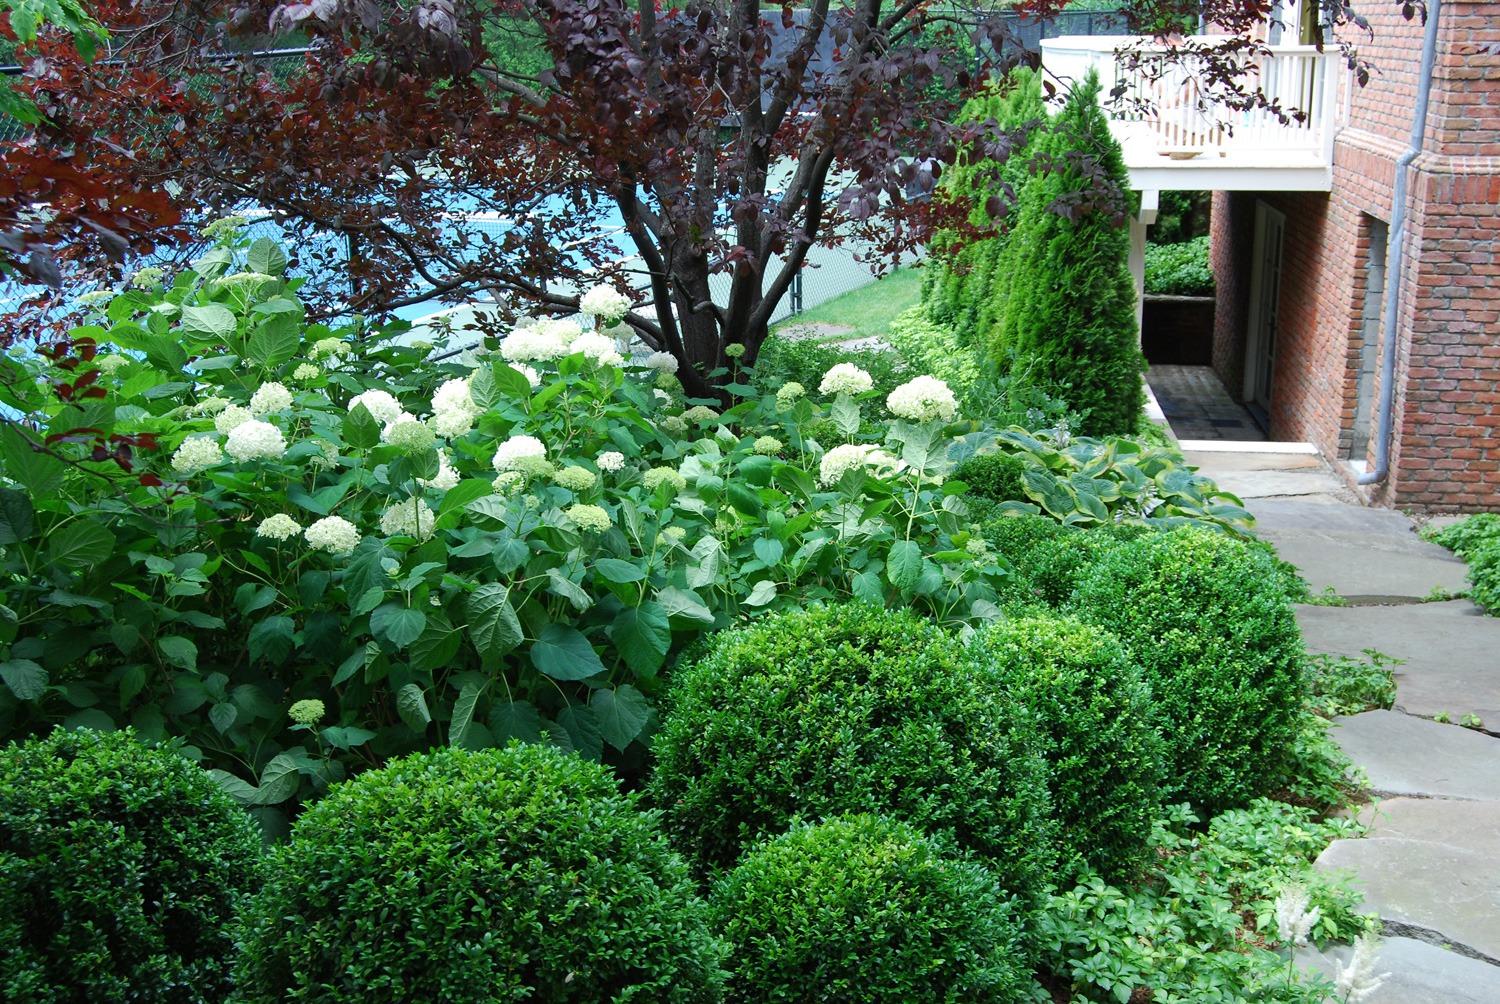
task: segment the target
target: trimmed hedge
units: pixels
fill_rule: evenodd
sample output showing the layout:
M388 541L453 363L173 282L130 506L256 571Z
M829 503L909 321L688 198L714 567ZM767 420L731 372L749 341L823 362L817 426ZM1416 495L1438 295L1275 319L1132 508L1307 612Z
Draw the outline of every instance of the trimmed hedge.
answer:
M652 746L657 760L650 790L676 843L710 869L731 865L747 843L783 832L794 819L819 819L861 810L889 814L992 859L1003 887L1032 903L1052 865L1053 832L1039 730L1023 709L996 690L992 678L974 663L964 643L911 614L856 604L794 611L716 635L704 657L679 669L667 695L663 725Z
M1061 607L1073 593L1081 579L1101 557L1128 541L1160 532L1151 527L1129 524L1082 529L1066 526L1047 516L1022 514L994 516L982 522L981 532L993 549L1007 560L1013 571L1007 589L1010 607L1041 606L1052 610Z
M1267 788L1283 767L1295 740L1302 703L1302 644L1278 564L1265 548L1207 530L1181 529L1147 535L1104 553L1085 575L1066 606L1076 616L1115 631L1143 668L1161 713L1168 754L1166 798L1189 800L1208 815L1244 804Z
M698 897L685 863L671 850L651 815L638 810L635 797L621 794L607 769L548 747L514 744L500 751L449 749L411 756L337 786L298 820L289 843L276 851L272 878L248 909L239 989L249 1000L348 1002L599 1002L612 1001L711 1002L721 996L723 945L708 928L706 904Z
M733 943L729 999L767 1004L797 1004L812 1000L837 1004L883 1004L894 1001L1010 1004L1021 999L1031 980L1020 949L1021 931L1006 896L990 872L975 862L945 857L932 841L907 824L869 815L855 815L814 825L802 824L752 851L716 885L711 899L715 923Z
M108 1004L112 1002L220 1002L229 995L236 915L247 892L259 883L264 853L257 826L205 772L174 750L146 748L130 733L56 732L46 738L0 749L0 998L12 1004Z
M1043 725L1049 739L1050 787L1055 814L1060 821L1059 884L1068 885L1089 865L1113 883L1129 878L1148 859L1153 821L1160 816L1163 751L1151 691L1117 639L1107 631L1070 618L1028 617L998 623L979 633L971 642L976 656L995 674L1003 691L1024 703Z

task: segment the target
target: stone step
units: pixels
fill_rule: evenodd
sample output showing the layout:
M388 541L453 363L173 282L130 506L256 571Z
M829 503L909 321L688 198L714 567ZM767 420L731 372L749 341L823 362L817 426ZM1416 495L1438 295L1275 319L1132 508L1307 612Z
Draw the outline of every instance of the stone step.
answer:
M1428 718L1446 711L1455 722L1464 714L1477 714L1489 728L1500 728L1500 618L1487 617L1468 600L1457 600L1400 606L1347 607L1298 606L1296 615L1309 651L1359 657L1366 648L1406 661L1394 670L1397 687L1396 710Z
M1441 797L1500 801L1500 739L1454 725L1445 725L1391 711L1375 711L1335 719L1331 737L1348 756L1367 773L1373 793L1384 796Z
M1355 888L1363 893L1362 911L1374 911L1382 920L1386 933L1412 937L1437 944L1451 944L1458 953L1493 963L1500 962L1500 859L1445 842L1388 837L1377 839L1336 840L1317 858L1316 867L1332 871L1351 869L1355 875Z
M1448 551L1411 535L1406 537L1353 530L1258 528L1258 536L1274 545L1281 558L1297 567L1315 595L1330 590L1352 603L1371 604L1411 603L1426 600L1440 589L1452 594L1467 590L1467 566ZM1343 510L1343 506L1325 507Z
M1375 536L1387 536L1405 539L1415 537L1415 524L1405 514L1395 510L1351 505L1332 505L1293 500L1266 499L1255 503L1250 507L1256 516L1258 530L1275 532L1290 531L1332 531Z
M1374 969L1375 974L1389 974L1381 986L1364 999L1364 1004L1495 1004L1500 1001L1500 968L1418 940L1391 936L1383 942ZM1297 952L1297 962L1324 974L1332 982L1338 970L1349 963L1352 947L1331 945L1325 953L1312 948Z

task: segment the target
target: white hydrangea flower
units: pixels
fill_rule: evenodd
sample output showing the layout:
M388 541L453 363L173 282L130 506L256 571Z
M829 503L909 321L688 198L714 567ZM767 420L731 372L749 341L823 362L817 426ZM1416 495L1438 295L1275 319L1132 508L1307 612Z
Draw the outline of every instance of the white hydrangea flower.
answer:
M369 390L354 397L349 403L348 410L352 412L358 405L363 405L377 421L383 425L394 422L405 412L394 396L384 390Z
M290 516L285 514L275 514L262 521L257 527L256 536L284 541L302 532L302 526Z
M617 451L606 451L597 457L595 463L600 471L609 472L616 472L623 468L625 461L624 455Z
M601 532L608 530L613 524L607 510L598 505L586 504L576 504L563 511L580 529Z
M803 397L806 393L805 388L800 382L792 381L786 383L776 392L777 405L782 408L788 407L793 403Z
M338 338L329 337L317 340L314 344L311 354L314 359L344 356L352 353L353 349L350 344Z
M243 462L255 459L280 459L287 451L287 443L280 429L273 425L256 419L252 419L236 426L229 432L224 449L227 454L236 461Z
M592 472L584 468L575 466L563 466L552 473L552 481L559 486L575 493L585 491L593 487L597 482L597 476Z
M432 396L432 410L435 415L447 412L456 412L477 413L479 409L472 399L471 390L471 377L449 379L439 386Z
M434 431L413 415L403 412L383 427L381 434L382 441L395 446L408 453L419 453L433 446L435 441Z
M901 469L902 464L893 455L873 444L850 444L833 448L823 455L819 470L819 483L826 487L836 485L847 471L862 467L874 470L878 473L886 473Z
M447 491L456 486L460 479L460 475L452 466L446 454L439 452L440 468L437 474L431 479L416 478L417 483L424 487L441 491Z
M492 484L493 489L496 493L507 494L524 484L524 477L518 471L505 471L497 475Z
M544 444L535 437L527 435L514 435L500 445L493 459L493 465L496 471L506 471L518 469L518 460L529 457L545 457L546 449Z
M686 480L681 473L672 467L664 466L657 466L646 471L643 477L643 482L648 491L655 491L661 484L670 484L675 490L680 491L686 487Z
M128 365L132 360L120 355L106 355L96 358L95 363L96 367L107 375L112 376L120 369Z
M554 335L562 340L564 344L570 346L575 339L584 332L576 321L570 319L543 317L534 322L535 329L545 335Z
M873 388L873 380L869 373L850 363L838 363L829 369L822 380L819 390L822 395L835 395L841 393L857 394L867 392Z
M218 432L226 435L238 426L255 418L250 410L238 405L229 404L218 413L215 419L215 427Z
M293 403L293 397L290 391L280 382L267 382L257 389L250 399L249 408L253 415L260 417L284 410L291 407Z
M745 355L747 350L745 344L736 342L738 343L731 343L724 348L724 353L727 358L734 359L740 359Z
M645 365L654 371L670 374L676 374L679 369L679 361L671 353L658 351L650 354L645 361Z
M503 359L510 363L525 362L543 362L555 360L568 354L568 346L561 336L555 333L545 333L534 328L519 328L512 331L500 344L500 353Z
M887 400L887 408L896 417L916 422L925 422L937 419L947 422L952 420L957 411L957 401L952 391L944 381L931 376L919 376L893 390Z
M714 421L720 418L719 412L705 406L698 405L684 411L681 416L684 421L701 424Z
M423 542L434 535L436 515L427 503L421 500L412 501L408 500L387 509L381 517L380 526L382 533L388 536L408 536Z
M182 475L188 476L223 462L224 454L216 440L203 437L193 437L183 441L172 457L171 464L173 470Z
M607 324L613 323L623 317L630 309L631 301L612 287L605 285L599 285L590 290L581 297L579 307L581 311L601 319Z
M300 364L293 370L292 379L299 382L306 382L315 379L320 375L321 371L317 365L305 362Z
M784 444L776 438L768 435L759 437L754 442L752 448L756 454L765 455L776 455L784 448Z
M189 410L190 415L215 415L225 410L230 404L228 399L217 396L211 396L192 406Z
M522 364L512 366L525 377L532 388L540 387L542 382L540 374L532 366Z
M360 542L361 536L356 527L350 521L338 516L329 516L318 520L306 529L304 536L310 547L336 555L344 555L352 552Z
M137 289L148 290L161 281L165 274L165 270L157 267L148 267L136 271L130 278L131 285Z
M569 353L581 352L598 366L622 366L625 358L618 352L614 339L596 332L588 332L580 335L569 345Z

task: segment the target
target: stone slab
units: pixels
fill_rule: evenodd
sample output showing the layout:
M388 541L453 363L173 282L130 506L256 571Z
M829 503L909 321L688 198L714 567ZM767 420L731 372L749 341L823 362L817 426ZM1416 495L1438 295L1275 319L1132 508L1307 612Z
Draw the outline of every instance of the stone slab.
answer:
M1296 616L1309 651L1359 657L1366 648L1406 661L1394 670L1398 689L1395 709L1428 718L1446 711L1455 722L1464 714L1477 714L1489 728L1500 728L1500 618L1485 616L1467 599L1400 606L1324 607L1299 605Z
M1217 479L1224 474L1272 471L1323 471L1323 462L1319 456L1300 453L1240 452L1192 450L1184 449L1184 458L1189 465L1198 468L1200 474Z
M1500 1001L1500 968L1421 941L1392 936L1382 942L1374 971L1377 975L1389 973L1383 984L1365 999L1365 1004L1495 1004ZM1353 948L1344 946L1331 946L1324 953L1312 948L1297 952L1297 963L1323 973L1331 981L1336 979L1337 970L1348 964Z
M1335 719L1330 737L1366 773L1373 793L1383 796L1438 797L1500 801L1500 740L1480 732L1389 711L1374 711Z
M1415 524L1404 514L1396 510L1350 505L1332 508L1328 506L1291 499L1282 500L1266 499L1250 507L1256 516L1260 530L1281 531L1333 531L1369 535L1391 536L1406 539L1415 539Z
M1363 840L1398 839L1443 842L1484 857L1500 860L1500 802L1444 799L1423 799L1399 797L1384 800L1362 807L1356 817L1370 828Z
M1465 591L1467 567L1446 550L1422 541L1414 536L1401 537L1390 534L1316 529L1297 530L1257 525L1257 535L1273 544L1282 559L1296 566L1315 594L1320 594L1331 588L1336 594L1357 603L1400 603L1424 600L1440 588L1451 593ZM1337 510L1345 507L1321 507Z
M1334 494L1343 486L1319 465L1309 469L1287 469L1223 470L1210 474L1221 489L1232 493L1245 500L1275 497Z
M1388 837L1380 839L1334 840L1317 859L1316 867L1327 870L1351 869L1355 874L1355 888L1364 894L1361 910L1379 914L1388 933L1414 935L1424 940L1451 943L1462 954L1500 961L1500 859L1443 842Z

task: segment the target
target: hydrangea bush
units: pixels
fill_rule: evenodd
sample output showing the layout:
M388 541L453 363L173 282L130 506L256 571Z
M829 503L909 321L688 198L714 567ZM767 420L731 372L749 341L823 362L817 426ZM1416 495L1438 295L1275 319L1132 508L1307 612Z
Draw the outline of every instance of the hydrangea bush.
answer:
M595 331L558 318L526 320L500 342L445 357L399 333L307 322L280 246L225 230L217 247L175 280L162 275L98 300L90 316L61 339L4 359L0 398L20 418L0 425L0 542L6 574L0 610L0 736L39 733L57 724L136 728L147 741L180 735L239 800L265 810L320 790L354 770L435 745L488 748L514 738L548 742L631 765L652 728L659 673L700 633L786 606L857 597L970 629L995 618L1005 564L972 540L965 503L942 482L954 463L994 438L958 417L940 380L915 380L883 402L858 367L834 368L815 392L787 384L773 394L730 382L723 401L684 400L668 357L627 355L606 324L619 305L600 293ZM310 700L327 708L315 724L288 717Z

